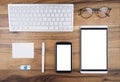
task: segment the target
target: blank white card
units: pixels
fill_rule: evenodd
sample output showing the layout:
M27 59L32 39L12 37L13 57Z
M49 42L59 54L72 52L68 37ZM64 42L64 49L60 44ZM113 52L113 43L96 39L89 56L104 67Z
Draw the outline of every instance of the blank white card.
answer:
M34 43L12 43L12 58L34 58Z

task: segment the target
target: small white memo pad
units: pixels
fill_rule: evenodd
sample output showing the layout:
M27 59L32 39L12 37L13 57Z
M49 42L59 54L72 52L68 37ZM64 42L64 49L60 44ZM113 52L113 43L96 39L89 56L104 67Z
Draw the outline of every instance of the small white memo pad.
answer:
M12 43L12 58L34 58L34 43Z

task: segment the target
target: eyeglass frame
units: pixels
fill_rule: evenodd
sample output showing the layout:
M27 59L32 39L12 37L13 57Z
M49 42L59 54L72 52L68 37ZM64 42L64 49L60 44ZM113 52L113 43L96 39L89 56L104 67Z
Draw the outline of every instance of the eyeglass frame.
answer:
M98 17L100 18L104 18L108 16L109 17L111 16L109 14L112 9L112 8L104 6L103 7L97 8L86 7L79 9L79 12L81 13L77 14L80 16L81 14L81 18L82 17L86 19L90 18L93 14L95 12ZM82 15L83 13L84 12L83 9L88 9L86 8L90 8L92 11L91 15L89 17L85 17ZM99 14L98 14L101 8L105 8L104 7L108 8L107 11L106 13L105 11L105 16L103 17L99 16Z

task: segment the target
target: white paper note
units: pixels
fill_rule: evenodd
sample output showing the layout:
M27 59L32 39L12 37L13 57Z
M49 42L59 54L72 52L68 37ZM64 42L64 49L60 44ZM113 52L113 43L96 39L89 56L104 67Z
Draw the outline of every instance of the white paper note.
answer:
M34 43L12 43L12 58L34 58Z

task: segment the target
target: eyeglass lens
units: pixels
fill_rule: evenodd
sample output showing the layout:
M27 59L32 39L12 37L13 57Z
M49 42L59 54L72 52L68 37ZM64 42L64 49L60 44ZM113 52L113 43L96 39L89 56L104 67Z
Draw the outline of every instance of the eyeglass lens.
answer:
M80 10L80 15L84 18L90 18L92 16L93 10L90 8L84 8Z
M109 16L110 11L109 8L105 7L101 7L103 8L98 8L100 9L96 12L98 12L98 16L101 18L105 18L105 17Z

